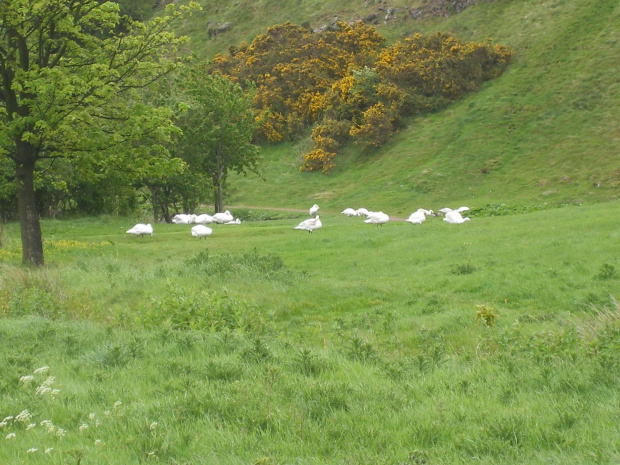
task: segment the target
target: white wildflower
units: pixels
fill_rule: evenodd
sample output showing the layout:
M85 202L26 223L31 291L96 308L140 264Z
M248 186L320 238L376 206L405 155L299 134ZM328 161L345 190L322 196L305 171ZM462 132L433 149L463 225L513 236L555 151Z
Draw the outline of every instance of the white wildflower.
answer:
M49 420L44 420L40 422L40 425L45 427L48 433L53 433L55 432L55 427L51 421Z
M42 385L46 386L50 387L49 386L53 385L55 381L55 377L53 376L49 376L42 384Z
M4 438L8 440L10 439L14 439L16 436L16 434L14 433L10 433Z
M105 411L104 412L104 416L109 417L111 414L112 413L108 410L107 410Z
M88 417L91 421L94 421L96 417L96 414L94 413L90 413Z
M51 448L46 448L44 453L47 454L51 453L51 451L55 448L49 447Z
M12 420L15 418L12 416L8 416L4 418L3 421L3 422L7 422Z
M122 405L122 402L119 400L114 403L114 407L118 407Z
M33 453L38 451L38 449L36 448L30 448L32 449L28 449L27 452L28 453Z
M44 366L39 368L34 371L34 374L46 374L49 370L49 366Z
M79 426L79 430L82 431L84 431L89 428L88 424L84 423L83 423Z
M31 423L27 426L26 430L29 430L37 426L36 425L35 423Z
M16 421L22 422L26 422L30 420L32 416L28 410L26 409L19 413L15 418Z
M100 440L98 439L94 441L94 445L99 447L103 445L103 442Z
M60 428L58 428L57 432L56 430L56 436L63 438L66 432L64 429Z
M58 389L53 389L52 391L51 389L50 396L53 398L57 396L59 394L60 390Z
M34 376L30 375L27 375L20 377L19 382L25 385L27 385L34 381Z
M150 430L152 431L156 429L158 425L158 423L156 422L152 422L149 427Z
M38 387L37 386L36 393L38 395L43 396L52 391L52 389L47 386L43 385L42 385Z
M3 422L0 422L0 429L2 429L8 425L9 424L5 421L1 421Z

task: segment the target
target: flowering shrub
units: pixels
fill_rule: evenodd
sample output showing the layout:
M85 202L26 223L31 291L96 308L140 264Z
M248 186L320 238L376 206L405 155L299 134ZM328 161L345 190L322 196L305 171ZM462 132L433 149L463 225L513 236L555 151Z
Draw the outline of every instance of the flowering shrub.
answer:
M275 143L300 136L308 125L317 125L313 135L314 147L304 158L300 171L314 171L329 172L333 167L333 157L350 136L364 149L374 149L387 142L397 127L402 126L405 117L441 108L468 92L475 91L483 82L499 75L511 60L513 52L507 47L491 44L490 40L480 43L463 43L451 35L439 33L428 36L417 35L384 47L385 39L371 27L360 21L352 25L337 21L330 29L319 33L288 23L271 27L248 44L231 47L228 55L216 55L207 72L225 75L242 85L248 80L257 84L253 104L256 116L261 122L255 139ZM347 130L333 131L334 121L341 123Z

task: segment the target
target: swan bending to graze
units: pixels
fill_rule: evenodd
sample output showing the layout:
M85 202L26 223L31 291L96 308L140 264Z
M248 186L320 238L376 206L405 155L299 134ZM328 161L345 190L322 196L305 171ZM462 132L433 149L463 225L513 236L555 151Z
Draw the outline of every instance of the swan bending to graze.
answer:
M213 216L206 214L202 214L196 216L193 222L197 224L204 224L213 223L214 221Z
M310 233L314 232L313 231L322 227L322 223L318 215L316 217L305 220L298 224L294 229L302 230L306 230Z
M208 227L201 224L194 226L191 229L191 235L200 239L200 238L208 236L212 234L212 229Z
M178 214L173 217L172 222L176 224L191 224L195 221L196 215L190 214Z
M381 225L381 226L389 221L389 215L386 214L381 211L377 212L368 212L368 218L363 223L374 224L378 226Z
M351 208L347 208L340 213L350 217L355 216L359 216L359 212Z
M449 212L448 212L443 219L443 221L453 224L460 224L465 222L466 221L470 221L470 218L468 217L463 218L460 212L454 210Z
M312 216L316 215L318 213L319 207L317 204L314 204L309 210L309 214Z
M470 208L465 206L463 206L456 209L454 210L450 208L443 208L439 210L438 209L438 213L445 215L450 212L455 211L460 213L461 212L470 210Z
M406 221L412 224L420 224L425 221L427 215L432 215L433 211L431 210L419 209L417 211L412 213Z
M241 220L238 218L235 219L235 220L224 223L224 224L229 225L241 224Z
M136 224L134 227L126 231L127 234L130 234L141 237L148 234L148 235L152 236L153 234L153 229L151 225L152 224Z
M367 209L363 208L359 208L355 211L357 211L358 216L365 215L363 216L368 216L370 212Z
M234 217L232 215L227 209L225 212L221 213L217 213L213 215L213 218L214 222L221 224L227 223L231 221L234 221Z

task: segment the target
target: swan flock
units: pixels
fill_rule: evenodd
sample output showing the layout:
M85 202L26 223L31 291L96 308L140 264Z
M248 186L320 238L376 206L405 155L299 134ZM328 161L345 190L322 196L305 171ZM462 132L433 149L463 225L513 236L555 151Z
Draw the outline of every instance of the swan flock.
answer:
M183 225L195 224L190 231L192 236L200 239L213 234L213 229L204 225L208 224L238 225L242 223L240 219L233 216L229 210L212 215L204 214L197 215L193 214L176 214L172 219L172 223ZM429 209L419 208L413 212L404 221L414 225L420 225L425 222L428 216L437 217L442 217L443 221L450 224L460 224L470 221L470 217L463 217L462 212L469 211L469 207L463 206L456 209L446 207L438 210L437 213ZM340 213L348 217L365 217L363 223L382 226L390 221L390 216L382 211L371 211L365 208L346 208ZM307 210L311 218L300 222L294 229L307 231L311 233L321 228L323 224L318 214L319 206L315 204ZM153 228L151 224L138 223L128 230L126 234L142 237L146 235L153 236Z

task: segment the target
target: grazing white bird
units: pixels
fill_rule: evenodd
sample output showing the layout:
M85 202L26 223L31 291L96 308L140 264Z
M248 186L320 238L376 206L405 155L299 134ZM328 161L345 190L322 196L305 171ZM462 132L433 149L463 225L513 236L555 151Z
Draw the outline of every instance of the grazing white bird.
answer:
M202 214L196 216L193 222L197 224L204 224L213 223L214 221L213 216L206 214Z
M378 226L381 225L381 226L389 221L389 216L381 211L377 212L369 212L368 214L368 218L363 223L374 224Z
M318 213L319 207L317 204L314 204L309 210L309 214L312 216L314 216Z
M212 234L213 230L210 228L201 224L192 227L191 230L191 235L200 239L200 238L208 236Z
M176 224L189 224L193 223L196 216L195 215L185 214L178 214L173 217L172 222Z
M238 218L235 219L235 220L224 223L224 224L228 225L232 225L241 224L241 220Z
M149 235L152 236L153 234L153 229L151 225L152 224L136 224L134 227L126 231L127 234L130 234L141 237L145 235Z
M306 230L310 233L314 232L313 231L322 227L322 223L320 219L318 215L316 217L308 219L303 221L297 226L293 229Z
M232 214L227 210L225 212L221 213L217 213L213 215L213 218L214 222L221 224L227 223L231 221L234 221L234 218Z
M448 212L442 220L451 224L460 224L465 222L466 221L470 221L470 218L468 217L463 218L460 212L455 210Z
M419 209L417 211L412 213L406 221L412 224L420 224L425 221L427 215L432 215L433 211L431 210Z
M357 211L358 216L365 215L363 216L368 216L370 212L367 209L363 208L359 208L355 211Z
M350 217L355 216L359 216L359 215L358 211L351 208L347 208L340 213Z
M470 208L465 206L462 206L455 210L446 207L439 210L437 211L445 216L445 215L450 212L455 211L460 213L461 212L470 210Z

